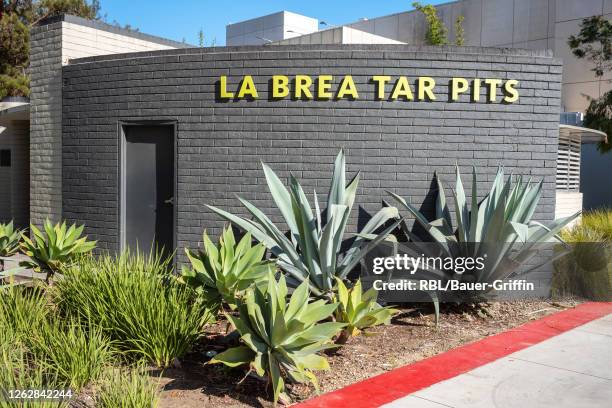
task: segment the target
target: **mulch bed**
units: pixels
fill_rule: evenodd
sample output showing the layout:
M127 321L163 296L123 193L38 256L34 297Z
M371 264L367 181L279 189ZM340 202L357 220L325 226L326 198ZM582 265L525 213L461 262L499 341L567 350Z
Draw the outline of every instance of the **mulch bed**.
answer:
M443 306L439 324L436 329L432 311L425 304L416 308L405 307L394 319L392 325L373 328L366 333L352 339L340 349L327 356L332 370L318 373L321 392L328 392L410 363L421 360L459 346L506 330L524 323L567 308L575 306L578 302L571 300L561 302L533 301L522 301L491 303L483 309L467 306L457 307ZM180 368L166 369L161 376L162 398L160 408L197 407L272 407L265 382L253 376L245 376L245 370L228 368L221 365L207 365L211 351L222 351L229 346L226 336L227 322L223 321L209 327L207 335L194 351L184 358ZM295 403L316 396L314 388L299 384L287 386L290 396Z

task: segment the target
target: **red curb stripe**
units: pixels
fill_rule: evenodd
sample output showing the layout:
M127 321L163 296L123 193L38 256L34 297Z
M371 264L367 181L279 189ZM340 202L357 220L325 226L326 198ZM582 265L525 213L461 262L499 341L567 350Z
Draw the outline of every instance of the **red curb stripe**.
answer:
M349 406L353 408L371 408L380 406L437 383L456 376L538 343L606 315L612 313L612 302L593 302L582 304L575 308L559 312L506 331L423 360L359 382L296 405L299 408L337 408Z

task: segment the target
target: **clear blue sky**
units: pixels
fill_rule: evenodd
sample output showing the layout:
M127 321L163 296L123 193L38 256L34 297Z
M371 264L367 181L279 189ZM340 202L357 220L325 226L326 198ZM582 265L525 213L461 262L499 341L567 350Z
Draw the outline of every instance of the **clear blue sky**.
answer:
M106 16L106 21L110 23L116 22L138 28L141 32L179 41L184 40L192 44L198 44L198 32L201 28L204 32L207 44L216 37L216 45L225 45L225 26L229 23L233 23L283 10L290 11L322 20L334 25L352 22L364 17L371 18L395 13L412 9L412 0L278 0L176 0L172 1L150 0L101 0L101 14ZM420 0L424 4L440 4L451 0Z

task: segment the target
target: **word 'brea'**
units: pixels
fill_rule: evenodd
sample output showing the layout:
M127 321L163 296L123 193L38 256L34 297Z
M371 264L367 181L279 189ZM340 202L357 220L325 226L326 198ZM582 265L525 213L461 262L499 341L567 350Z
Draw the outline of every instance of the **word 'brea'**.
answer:
M321 75L314 77L307 75L297 75L290 77L283 75L274 75L268 80L269 99L282 99L287 98L311 100L338 100L343 99L356 100L360 98L359 89L351 75L344 75L335 87L333 83L334 79L333 75ZM461 95L469 95L472 102L484 101L489 102L501 101L505 103L514 103L519 99L518 81L513 79L507 80L488 78L474 78L470 80L465 78L455 77L448 80L448 100L457 101ZM367 85L373 87L374 99L381 100L432 101L437 99L436 90L436 82L434 78L421 76L411 81L407 76L392 77L388 75L373 75L369 80ZM251 75L245 75L230 91L227 76L221 76L218 83L218 97L225 100L259 99L259 90ZM498 88L503 95L498 100Z

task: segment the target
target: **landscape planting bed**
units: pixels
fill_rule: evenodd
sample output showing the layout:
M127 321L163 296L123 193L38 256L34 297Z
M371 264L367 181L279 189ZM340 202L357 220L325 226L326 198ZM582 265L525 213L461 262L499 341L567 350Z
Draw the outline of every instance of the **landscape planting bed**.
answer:
M321 393L332 391L362 380L506 330L577 304L573 299L562 302L532 301L521 301L492 303L485 309L488 315L471 308L443 308L437 330L432 311L427 309L403 308L389 326L380 326L369 330L366 334L353 338L335 353L329 355L330 371L319 373ZM208 328L206 338L181 363L181 368L169 368L161 376L160 386L162 390L160 407L176 408L181 407L203 407L272 406L270 396L266 394L266 383L251 376L244 378L245 370L241 369L232 370L220 365L206 365L206 351L220 351L227 347L223 342L226 325L224 320ZM317 396L314 389L303 385L288 387L294 403ZM151 375L160 375L154 371Z

